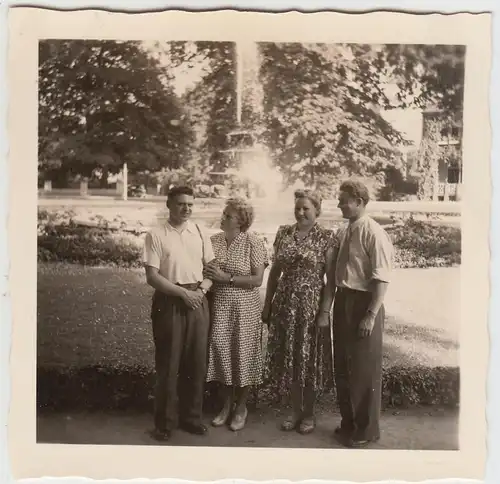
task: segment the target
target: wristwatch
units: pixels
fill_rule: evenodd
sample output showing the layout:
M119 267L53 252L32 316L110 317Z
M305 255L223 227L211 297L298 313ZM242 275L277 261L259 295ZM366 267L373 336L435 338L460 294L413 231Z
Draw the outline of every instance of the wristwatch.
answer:
M205 295L206 295L208 291L206 291L208 290L200 286L197 288L200 289L204 296Z

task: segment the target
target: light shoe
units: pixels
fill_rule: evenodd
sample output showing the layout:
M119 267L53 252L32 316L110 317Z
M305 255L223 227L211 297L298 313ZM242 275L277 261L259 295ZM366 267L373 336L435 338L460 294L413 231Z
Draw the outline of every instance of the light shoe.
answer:
M281 424L281 430L287 432L291 431L296 430L298 425L300 424L301 418L300 416L290 415L292 416L287 417Z
M235 432L243 429L245 426L248 414L248 410L245 406L245 410L243 414L235 414L232 421L230 425L230 429Z
M315 419L312 417L308 418L306 418L302 420L299 426L298 431L300 433L304 435L312 433L315 429L316 425Z
M219 427L224 426L227 422L230 416L231 412L231 406L225 406L217 416L212 420L211 424L215 427Z

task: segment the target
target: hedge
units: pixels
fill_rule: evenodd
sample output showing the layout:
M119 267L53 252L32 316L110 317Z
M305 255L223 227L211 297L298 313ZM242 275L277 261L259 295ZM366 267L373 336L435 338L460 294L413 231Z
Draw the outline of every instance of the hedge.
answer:
M132 409L151 411L153 403L154 373L150 368L143 367L131 368L93 367L70 370L40 367L37 371L37 408L62 411L71 409L102 410ZM433 405L456 408L459 404L459 367L414 367L410 368L392 367L384 370L382 400L384 408L407 408L416 406ZM257 400L255 392L250 404L272 406L278 403L270 389L265 386L259 390ZM208 386L206 391L205 407L210 410L216 409L216 387ZM320 401L331 400L332 393L321 396Z
M79 225L70 220L56 221L48 219L46 214L42 213L39 217L38 238L38 261L43 262L67 262L93 266L102 265L113 265L123 267L141 267L143 235L139 231L119 229L112 229L106 225L92 227ZM395 266L401 268L420 268L453 266L461 263L461 232L459 228L438 225L409 218L399 225L395 225L388 229L395 247ZM270 252L272 249L272 241L263 236Z

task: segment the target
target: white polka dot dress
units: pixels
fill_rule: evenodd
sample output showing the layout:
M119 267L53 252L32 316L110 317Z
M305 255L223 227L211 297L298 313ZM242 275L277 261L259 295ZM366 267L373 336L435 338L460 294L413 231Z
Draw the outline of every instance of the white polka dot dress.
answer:
M240 288L227 284L215 284L213 288L212 326L209 347L209 360L207 382L214 381L238 387L252 386L262 384L263 362L261 341L262 335L262 327L261 314L262 308L259 288L248 289ZM222 231L211 238L215 256L222 270L235 276L252 275L252 269L268 263L267 251L262 240L256 234L241 232L227 248L225 235Z

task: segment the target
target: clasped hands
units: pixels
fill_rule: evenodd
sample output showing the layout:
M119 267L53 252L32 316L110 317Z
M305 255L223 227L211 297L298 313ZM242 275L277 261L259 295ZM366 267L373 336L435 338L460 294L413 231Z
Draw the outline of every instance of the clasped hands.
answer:
M230 274L228 274L221 270L216 260L214 260L204 266L203 275L206 278L218 283L228 282L230 278Z
M223 272L219 267L215 260L204 266L203 273L203 277L210 280L214 282L227 282L231 276ZM185 290L185 291L182 297L186 305L191 309L195 309L201 306L204 298L204 292L199 288L195 290Z

